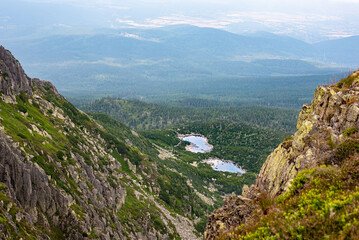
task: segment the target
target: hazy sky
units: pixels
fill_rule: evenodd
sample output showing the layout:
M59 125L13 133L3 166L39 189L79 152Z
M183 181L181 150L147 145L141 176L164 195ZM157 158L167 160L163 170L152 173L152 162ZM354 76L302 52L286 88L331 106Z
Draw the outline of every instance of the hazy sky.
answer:
M311 42L329 38L359 35L359 0L254 0L250 1L246 0L0 0L1 7L0 20L0 31L1 37L15 37L20 31L26 34L58 30L69 31L83 27L92 28L104 27L108 28L131 27L139 27L143 28L164 26L174 24L191 24L200 26L220 28L237 33L243 33L255 31L266 31L293 36Z

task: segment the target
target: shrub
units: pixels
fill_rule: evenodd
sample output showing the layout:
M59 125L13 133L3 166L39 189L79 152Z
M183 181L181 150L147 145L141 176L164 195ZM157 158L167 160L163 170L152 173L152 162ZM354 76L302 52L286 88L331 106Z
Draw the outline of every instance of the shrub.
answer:
M351 141L347 141L338 146L334 154L335 158L340 162L345 159L347 158L355 152L359 152L359 143L358 141L350 140Z
M23 139L26 139L27 137L21 133L16 134Z
M331 136L329 132L327 134L327 138L328 138L327 142L326 142L329 147L333 149L335 148L335 145Z
M359 131L358 130L356 127L352 127L350 128L349 128L343 131L343 134L347 137L349 137L353 134Z
M59 151L56 152L56 156L59 160L63 160L64 154L65 156L64 152L63 152L59 150Z
M19 98L23 103L27 102L27 98L26 94L22 91L20 91Z
M8 73L6 72L2 72L1 75L3 79L7 78L8 77Z
M337 84L338 87L341 88L346 87L346 88L350 87L356 78L356 76L355 75L351 75L346 78L341 79Z
M293 139L293 135L289 135L291 136L286 136L284 140L285 141L292 141Z
M342 162L344 167L318 167L312 170L307 170L300 172L294 180L289 192L286 193L278 198L267 215L253 214L251 218L246 220L244 224L223 236L221 239L290 239L357 239L359 232L358 212L359 198L359 191L356 180L351 183L352 176L359 173L358 161L355 156ZM348 178L348 170L350 170L352 175ZM355 169L352 163L356 160Z
M207 221L208 220L207 217L203 217L199 222L194 225L195 229L199 232L202 233L204 232L206 227Z
M34 102L33 101L33 106L38 109L40 109L40 105L38 103Z
M25 106L18 104L20 105L17 105L18 110L21 112L26 113L27 111L26 107L23 107Z

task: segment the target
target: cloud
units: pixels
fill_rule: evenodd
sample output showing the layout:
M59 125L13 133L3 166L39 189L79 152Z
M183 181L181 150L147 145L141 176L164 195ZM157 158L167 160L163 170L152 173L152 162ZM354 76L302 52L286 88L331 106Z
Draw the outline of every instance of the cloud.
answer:
M83 7L88 7L105 8L115 10L127 10L130 8L127 6L112 0L23 0L27 2L42 3L46 3L65 4L69 4L78 6Z
M130 8L126 6L117 5L109 4L106 6L111 9L120 10L129 10Z
M314 42L330 38L335 38L339 36L359 35L359 27L354 28L343 19L337 16L317 14L293 14L280 12L260 11L245 12L243 11L237 11L235 12L223 13L215 14L210 17L195 17L187 15L173 14L168 16L164 16L152 18L147 18L143 20L134 20L129 17L125 19L117 18L118 27L139 28L153 28L179 24L186 24L201 27L207 27L221 29L238 33L244 33L262 30L284 35L289 35L310 42ZM337 31L332 33L333 29ZM335 27L333 28L334 23Z
M66 28L71 28L74 26L63 24L54 24L53 27Z
M152 28L168 26L170 25L185 24L192 25L200 27L223 28L227 25L232 23L229 21L224 21L216 19L210 19L206 18L194 17L183 15L174 15L170 16L165 16L152 19L148 18L141 22L136 22L132 20L117 19L117 22L121 24L121 26L126 27Z
M121 64L121 59L111 58L104 58L102 59L93 61L79 60L73 60L60 62L46 63L40 62L42 63L33 63L29 65L33 66L37 66L56 67L64 67L76 65L104 65L112 67L121 68L129 68L139 66L149 66L158 64L171 61L173 60L169 59L152 60L144 59L137 59L129 63L128 59L122 61L123 63L122 62Z
M156 43L161 42L157 39L152 38L150 39L144 38L138 35L125 32L121 33L120 32L120 36L128 38L131 38L143 41L158 42Z
M120 24L121 27L125 27L142 28L152 28L161 27L161 25L158 25L150 23L150 21L147 21L144 23L135 22L134 20L129 20L118 18L117 17L116 22Z
M66 4L66 7L74 7L74 11L69 13L67 21L58 16L56 21L51 19L51 23L66 23L75 26L97 24L102 27L152 28L181 24L188 24L197 26L223 29L238 33L259 30L287 34L309 40L315 35L325 36L331 36L331 29L343 31L339 34L350 35L359 34L358 16L357 12L359 0L257 0L253 1L243 0L17 0L21 2L28 2ZM45 8L57 15L58 4ZM0 17L0 25L6 25L4 18ZM73 15L75 20L70 19ZM22 19L11 16L15 19Z
M123 26L142 27L147 28L160 27L178 24L187 24L201 27L224 28L229 25L236 23L255 22L269 26L274 26L280 24L292 24L298 26L305 24L311 24L319 22L334 21L340 20L340 17L319 15L302 15L288 14L277 12L234 12L232 13L215 15L211 18L201 17L195 17L184 15L175 15L158 17L152 19L148 18L143 21L136 21L128 19L122 19L118 18L117 22Z
M359 4L359 0L330 0L330 2L346 3L354 3Z
M0 22L7 22L12 18L10 16L0 16Z

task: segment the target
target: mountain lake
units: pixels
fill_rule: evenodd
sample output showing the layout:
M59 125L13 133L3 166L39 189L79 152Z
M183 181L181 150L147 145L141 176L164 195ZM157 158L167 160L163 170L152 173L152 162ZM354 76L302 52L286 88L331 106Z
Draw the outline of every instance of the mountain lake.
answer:
M179 135L179 138L184 141L190 142L191 144L186 146L186 150L195 153L207 153L212 151L213 147L213 146L208 143L208 139L205 137L201 135L197 134L193 134L189 135ZM212 167L213 170L218 171L236 173L244 174L246 171L236 164L229 160L224 160L217 158L211 158L201 161L208 164Z
M216 158L211 158L201 161L210 165L211 165L212 169L216 171L229 172L234 173L238 173L242 174L246 173L246 171L236 164L229 160L224 160Z
M180 139L184 141L190 142L191 144L186 146L186 150L189 151L196 153L205 153L210 152L213 148L213 146L209 144L207 138L203 137L205 136L195 135L188 135L181 138Z

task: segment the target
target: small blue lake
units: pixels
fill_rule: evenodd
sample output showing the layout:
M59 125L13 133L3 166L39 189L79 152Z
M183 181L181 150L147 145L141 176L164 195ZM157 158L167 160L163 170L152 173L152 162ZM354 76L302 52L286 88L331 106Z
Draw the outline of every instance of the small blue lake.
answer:
M195 153L207 153L213 150L213 146L209 144L207 139L203 136L197 135L193 134L195 135L179 135L179 138L184 141L190 142L191 144L186 146L186 150ZM211 165L212 169L216 171L229 172L234 173L238 173L242 174L246 173L246 171L236 164L231 161L227 160L224 160L216 158L210 158L202 161L207 164Z
M241 173L241 174L245 173L245 171L237 166L233 163L229 162L223 162L215 166L213 166L213 169L217 171L231 172L234 173Z
M234 173L238 173L243 174L247 172L244 170L239 166L231 161L219 159L217 158L211 158L203 161L203 162L208 164L211 165L212 169L216 171L229 172Z
M207 139L201 136L193 135L189 136L186 136L181 139L184 141L186 141L191 143L191 145L189 145L188 150L189 151L196 153L204 153L209 152L211 151L213 147L209 144L208 143Z

